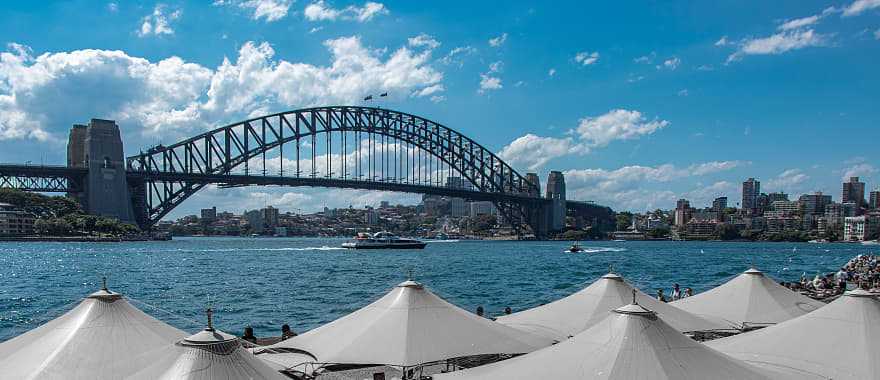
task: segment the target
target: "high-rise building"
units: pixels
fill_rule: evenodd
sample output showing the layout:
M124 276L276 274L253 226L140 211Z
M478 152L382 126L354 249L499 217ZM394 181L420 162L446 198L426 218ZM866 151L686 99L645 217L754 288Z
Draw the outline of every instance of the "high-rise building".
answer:
M880 209L880 189L876 189L870 192L869 201L869 209L876 210L876 209Z
M829 195L825 195L821 192L816 192L813 194L805 194L800 196L799 201L801 204L805 215L817 215L825 213L825 207L832 202L832 197Z
M279 222L279 210L270 205L265 208L260 210L260 213L263 219L265 226L270 227L274 227L278 226Z
M200 218L203 223L211 223L217 220L217 214L216 207L212 207L212 208L201 209L200 212Z
M766 195L768 204L772 205L772 203L779 201L789 201L789 195L783 192L773 192Z
M853 202L860 208L865 206L865 202L864 198L865 192L865 183L859 181L859 177L850 177L849 182L844 182L842 186L842 203Z
M712 207L713 211L718 212L722 212L727 208L728 204L728 199L725 195L725 197L719 197L714 200L713 203Z
M86 155L84 146L87 129L87 125L74 124L70 130L69 139L67 146L67 167L77 167L81 168L86 166Z
M247 222L250 227L252 233L261 234L265 228L264 223L264 219L260 210L254 210L250 211L246 211L244 214L244 218Z
M760 182L752 178L750 178L742 184L742 201L741 205L742 209L753 214L757 213L758 207L758 197L760 194Z
M692 211L690 207L689 201L685 199L679 199L676 204L675 214L674 218L674 222L676 227L684 227L690 220Z

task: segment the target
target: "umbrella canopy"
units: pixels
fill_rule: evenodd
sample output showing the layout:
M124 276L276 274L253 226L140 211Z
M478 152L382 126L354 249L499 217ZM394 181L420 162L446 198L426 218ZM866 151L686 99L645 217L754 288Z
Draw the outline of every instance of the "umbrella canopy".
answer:
M121 294L110 291L105 288L87 297L73 309L61 316L22 335L0 344L0 377L11 379L119 379L142 368L146 363L134 358L140 355L162 349L169 344L184 337L186 333L162 322L133 307Z
M853 290L819 310L773 326L739 335L707 342L710 346L735 357L770 368L795 368L805 372L818 374L838 380L855 379L880 379L880 301L870 293L862 290Z
M719 320L710 320L693 315L661 302L635 289L617 274L609 273L585 288L569 296L545 305L497 318L498 322L520 329L556 339L562 340L586 330L607 317L609 311L629 303L633 290L637 291L637 302L644 305L663 317L665 321L681 332L703 331L732 328L731 326Z
M149 355L145 359L152 364L126 379L137 380L202 380L220 379L229 380L237 379L260 380L282 380L286 378L267 364L256 358L253 354L242 347L238 337L213 329L210 309L208 309L208 327L202 331L170 345L164 351Z
M759 270L752 268L717 287L705 292L673 302L673 306L697 315L707 317L720 318L741 328L745 328L749 325L763 325L779 323L789 319L803 315L821 307L825 304L785 288Z
M300 335L269 346L274 349L292 349L305 351L317 358L316 362L325 363L360 364L380 364L400 366L413 366L452 358L482 354L510 354L530 352L552 344L552 340L517 330L475 315L451 304L428 290L419 282L407 281L398 285L387 294L371 304L339 319Z
M601 321L585 331L563 342L526 355L476 368L435 376L435 380L470 379L490 380L540 379L571 380L594 379L635 380L690 379L712 380L744 379L762 380L794 378L753 367L707 347L685 336L665 322L661 316L637 304L633 303L614 310Z

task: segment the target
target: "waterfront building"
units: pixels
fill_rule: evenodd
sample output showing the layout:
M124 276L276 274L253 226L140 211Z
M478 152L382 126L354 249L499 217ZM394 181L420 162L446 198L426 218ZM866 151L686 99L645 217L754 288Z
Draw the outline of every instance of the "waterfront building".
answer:
M844 218L843 232L844 232L843 240L848 241L863 241L876 239L878 234L880 231L880 213L873 213L854 217L848 217Z
M75 379L108 380L124 379L152 362L143 359L144 355L161 350L186 336L186 333L150 316L132 305L121 294L108 290L105 285L102 289L84 298L76 307L57 318L12 339L0 344L0 376L4 379L27 379L60 380Z
M251 211L246 211L244 214L244 218L250 227L251 233L262 234L265 228L263 214L258 210L253 210Z
M856 202L843 202L842 205L842 217L853 217L859 215L860 208Z
M672 305L690 313L707 318L715 318L733 323L737 328L746 330L755 327L759 327L782 322L789 319L797 317L822 307L824 303L812 299L784 287L755 268L750 269L719 286L702 293L673 302Z
M216 207L212 207L212 208L201 209L200 211L201 221L204 223L208 224L213 222L217 220L217 211Z
M295 350L311 354L313 359L302 359L301 363L311 362L356 365L388 365L410 367L449 359L483 355L527 353L551 345L553 340L518 330L464 310L442 299L417 282L409 280L399 284L378 300L341 318L297 336L266 347L268 357L274 356L273 351Z
M788 368L797 369L805 379L817 375L824 379L851 380L880 379L880 369L877 365L880 354L880 329L875 328L880 324L880 303L873 293L858 289L848 292L822 308L799 317L753 332L707 342L708 346L739 359L770 369L778 370Z
M34 234L34 230L35 216L32 214L7 203L0 203L0 236L13 236L30 235Z
M684 227L690 220L692 216L692 210L690 207L689 201L685 199L679 199L676 204L676 207L674 215L674 223L676 227Z
M722 197L717 197L713 202L712 208L715 212L719 212L720 213L725 211L725 210L728 206L728 197L724 196Z
M821 192L816 192L813 194L805 194L800 196L798 201L801 205L804 215L814 215L823 214L826 206L832 202L832 197L829 195L825 195Z
M758 197L760 194L760 182L752 178L750 178L742 184L742 199L741 208L753 214L757 214L758 208Z
M771 192L773 193L766 194L767 203L771 205L775 202L780 201L790 201L789 196L787 193L781 192Z
M844 203L851 202L855 203L858 209L865 206L865 202L864 198L865 194L865 183L860 181L860 177L850 177L848 182L844 182L842 186L842 197L841 202Z
M717 224L717 222L713 220L701 220L693 219L686 224L684 236L679 236L685 240L709 240L714 237Z
M663 303L632 286L616 273L608 273L580 291L566 297L541 306L507 315L499 316L497 321L508 326L561 341L590 328L602 321L610 311L627 304L633 300L633 291L638 303L660 313L674 329L681 332L702 331L729 328L730 326L719 321L707 320Z
M782 212L786 216L791 216L800 214L801 208L801 203L799 202L784 200L776 200L771 203L771 208L773 211Z

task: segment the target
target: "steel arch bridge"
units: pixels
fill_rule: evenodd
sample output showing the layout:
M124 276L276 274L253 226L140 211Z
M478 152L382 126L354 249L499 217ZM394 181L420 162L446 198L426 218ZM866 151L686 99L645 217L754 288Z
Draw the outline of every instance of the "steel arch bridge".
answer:
M128 181L135 207L135 213L141 226L151 226L188 198L211 183L225 187L264 185L334 187L443 195L493 202L505 220L516 226L526 226L539 236L545 233L543 212L550 201L540 197L538 186L529 181L491 151L459 132L422 117L382 108L350 106L331 106L301 109L263 116L227 125L168 146L158 146L126 159Z

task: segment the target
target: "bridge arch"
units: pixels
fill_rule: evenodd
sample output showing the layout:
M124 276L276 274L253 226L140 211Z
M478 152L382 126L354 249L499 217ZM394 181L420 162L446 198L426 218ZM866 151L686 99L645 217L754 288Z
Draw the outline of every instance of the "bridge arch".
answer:
M168 146L158 146L126 159L135 202L144 204L138 215L141 225L148 226L157 222L175 207L208 184L266 184L369 188L426 193L443 193L447 191L469 198L493 200L504 217L511 221L536 219L526 207L541 202L538 188L491 151L457 131L423 117L382 108L350 106L329 106L293 110L254 118L220 127ZM463 178L465 185L450 189L443 181L449 177ZM294 175L284 175L284 164L295 165ZM311 169L306 175L302 175L302 163L308 163ZM268 174L267 163L272 170L278 170L278 176ZM253 166L258 166L257 174L250 173ZM334 143L340 148L334 154ZM375 168L378 159L382 169ZM315 171L320 165L324 173ZM338 173L332 169L335 162Z

